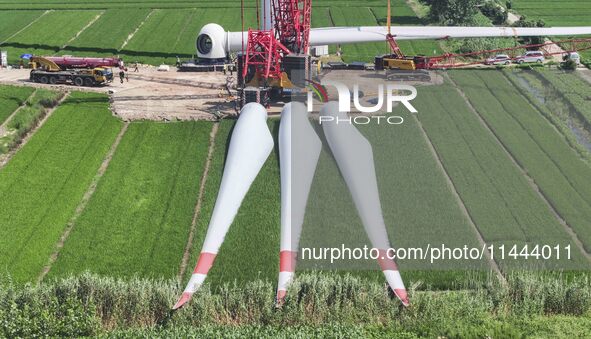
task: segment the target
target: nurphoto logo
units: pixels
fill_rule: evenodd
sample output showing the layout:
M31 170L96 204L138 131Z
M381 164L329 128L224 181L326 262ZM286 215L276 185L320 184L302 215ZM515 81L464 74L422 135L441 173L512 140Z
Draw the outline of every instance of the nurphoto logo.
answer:
M386 86L379 84L377 94L377 102L374 106L368 107L361 105L360 100L360 92L358 84L353 85L352 91L344 84L338 81L326 80L321 81L321 86L332 86L336 88L338 95L339 112L351 112L351 93L353 93L353 103L356 110L363 113L376 113L384 110L384 102L386 112L392 113L395 102L400 102L412 113L419 113L410 102L417 97L417 91L415 87L408 85L401 85L389 84ZM308 112L313 112L314 108L312 92L308 92L307 101ZM400 95L400 92L410 92L406 95Z

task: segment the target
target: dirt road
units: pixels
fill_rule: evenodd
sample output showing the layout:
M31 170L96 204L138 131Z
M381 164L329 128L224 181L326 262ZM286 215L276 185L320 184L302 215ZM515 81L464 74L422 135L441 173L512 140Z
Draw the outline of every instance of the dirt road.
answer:
M220 73L192 73L179 72L173 67L167 72L160 72L154 67L140 67L139 72L133 72L131 67L127 73L129 79L120 84L118 74L114 74L114 81L106 86L96 87L77 87L70 85L46 85L29 82L29 69L0 69L0 83L45 88L61 88L69 90L76 90L98 92L108 94L111 99L113 112L124 120L215 120L218 112L224 114L231 114L235 113L233 103L229 100L225 87L228 77ZM119 73L115 69L113 73Z

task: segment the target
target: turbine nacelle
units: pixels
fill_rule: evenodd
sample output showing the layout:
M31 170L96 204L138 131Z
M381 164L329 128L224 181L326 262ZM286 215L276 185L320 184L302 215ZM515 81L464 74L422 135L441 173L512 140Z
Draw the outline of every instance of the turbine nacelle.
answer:
M196 43L197 54L200 59L208 59L212 60L223 59L227 58L228 34L221 25L211 23L202 27L197 38Z

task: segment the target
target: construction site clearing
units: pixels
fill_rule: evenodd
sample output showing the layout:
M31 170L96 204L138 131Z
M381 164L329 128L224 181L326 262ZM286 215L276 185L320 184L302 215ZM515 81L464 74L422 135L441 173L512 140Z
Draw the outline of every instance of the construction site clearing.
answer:
M236 77L227 72L177 72L175 67L171 67L169 71L163 72L152 66L140 66L137 73L130 68L122 84L116 73L114 80L106 85L95 87L80 87L67 84L45 84L34 82L29 79L30 69L0 69L0 83L5 84L57 89L65 91L86 91L102 93L109 95L113 114L125 121L142 120L167 121L196 120L207 120L214 121L224 117L235 116L239 110L234 82ZM320 76L325 79L339 81L350 86L355 82L365 94L361 99L362 105L373 106L372 101L377 95L376 80L386 81L388 76L392 81L403 80L409 84L421 85L442 84L442 77L435 71L423 71L419 80L399 79L388 75L386 71L350 70L324 70ZM282 103L270 105L269 116L278 116L282 108ZM329 86L327 90L330 98L336 97L336 91Z
M65 91L76 90L97 92L109 95L113 114L125 121L142 120L167 121L196 120L207 120L214 121L226 117L237 116L240 109L239 96L237 89L237 73L225 67L205 72L187 72L182 69L167 66L165 71L160 67L143 65L127 69L121 83L119 75L120 68L114 67L111 81L90 86L79 86L67 83L50 83L33 78L31 70L26 68L0 68L0 83L5 84L55 88ZM423 86L443 83L440 69L429 69L406 70L374 68L370 63L357 63L347 64L340 62L326 62L317 75L318 79L334 80L345 84L352 88L354 84L358 85L364 95L360 99L362 106L372 106L377 96L377 88L376 81L387 82L403 82L407 84ZM547 61L558 61L566 52L552 42L544 44L545 48L553 47L552 51L546 51L553 58ZM269 117L279 116L284 102L271 102L268 108ZM452 68L490 68L498 65L487 65L480 63L459 64ZM335 89L328 85L326 89L330 98L337 98Z

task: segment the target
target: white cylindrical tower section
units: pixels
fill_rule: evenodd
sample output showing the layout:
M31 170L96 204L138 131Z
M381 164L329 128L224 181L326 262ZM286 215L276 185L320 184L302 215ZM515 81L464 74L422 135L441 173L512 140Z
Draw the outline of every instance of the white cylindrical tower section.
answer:
M261 0L260 7L260 29L263 30L269 30L273 28L274 22L273 17L271 0Z

